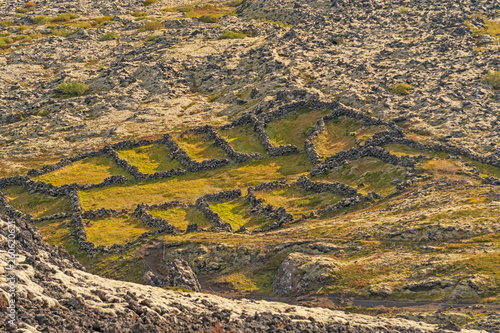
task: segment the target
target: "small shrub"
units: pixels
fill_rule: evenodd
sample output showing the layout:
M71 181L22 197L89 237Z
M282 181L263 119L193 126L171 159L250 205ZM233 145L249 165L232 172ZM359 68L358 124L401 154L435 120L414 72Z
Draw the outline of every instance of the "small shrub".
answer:
M53 30L52 30L51 34L57 36L63 37L67 37L73 34L79 30L72 30L68 29L64 30L55 29Z
M84 83L76 81L72 81L74 82L67 82L59 84L57 87L61 94L66 96L67 97L73 97L80 96L86 93L89 89L89 87Z
M10 36L10 33L8 32L2 32L4 33L0 33L0 37L5 37Z
M146 16L149 15L145 12L138 11L130 13L130 15L136 17Z
M27 8L17 8L16 11L18 13L25 13L29 11L29 9Z
M216 15L212 14L204 14L206 15L202 15L199 19L199 21L206 23L217 23L219 19Z
M241 39L246 37L246 35L242 32L237 32L229 30L227 30L218 38L223 39Z
M492 86L495 89L500 89L500 71L488 71L490 72L483 77L483 82L487 84Z
M33 18L33 22L36 24L45 24L49 22L49 18L47 16L43 15L38 15Z
M158 2L158 0L145 0L144 3L145 6L148 6Z
M0 37L0 48L2 48L13 42L13 39L9 37Z
M51 19L52 22L65 22L78 17L76 14L72 13L63 13L65 14L60 14L60 15Z
M42 34L38 33L33 33L28 36L33 39L38 39L42 37Z
M104 17L100 17L95 19L96 23L101 24L101 23L113 21L113 17L111 16L102 16Z
M92 26L89 22L81 21L77 21L79 22L74 22L68 23L68 25L79 29L88 28L92 28Z
M191 6L182 6L175 9L179 12L181 12L185 13L193 11L193 7Z
M97 40L100 41L106 41L114 39L119 39L120 37L120 35L114 32L111 32L107 33Z
M18 28L18 30L26 30L30 28L26 25L20 25Z
M22 34L14 36L14 40L24 41L28 42L32 40L28 35L25 35Z
M391 86L389 86L388 89L395 94L400 95L406 95L408 94L415 89L415 87L409 84L405 83L401 83Z
M163 24L157 21L148 21L147 23L140 28L139 27L139 32L148 31L160 30L165 28Z
M12 26L14 24L13 20L3 20L5 21L0 21L0 25L5 26Z
M399 12L403 14L405 14L409 12L409 8L405 6L401 6L399 9Z
M35 7L36 5L34 2L30 1L26 3L25 7L30 8Z
M151 35L147 37L146 42L150 42L153 41L159 37L158 35Z

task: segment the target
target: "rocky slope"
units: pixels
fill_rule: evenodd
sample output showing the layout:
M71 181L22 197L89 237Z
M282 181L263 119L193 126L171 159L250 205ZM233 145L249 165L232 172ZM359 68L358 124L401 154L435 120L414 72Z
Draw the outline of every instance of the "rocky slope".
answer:
M188 332L298 332L447 332L451 332L431 325L400 319L380 319L317 308L306 308L262 301L232 301L211 295L173 291L103 278L86 272L79 263L62 249L43 244L38 230L21 220L16 220L17 259L16 268L17 279L16 304L19 330L4 319L0 324L0 328L7 331L30 332ZM1 266L0 303L3 315L7 314L7 306L10 299L7 293L6 273L9 227L6 217L0 217ZM474 330L462 330L462 332L482 332Z

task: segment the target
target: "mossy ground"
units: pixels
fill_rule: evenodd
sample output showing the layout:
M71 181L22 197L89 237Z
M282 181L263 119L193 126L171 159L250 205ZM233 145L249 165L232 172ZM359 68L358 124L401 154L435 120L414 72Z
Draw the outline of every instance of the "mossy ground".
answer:
M201 161L216 158L214 159L227 158L227 156L223 150L218 147L214 145L213 140L210 139L207 134L192 134L180 138L179 136L176 140L180 147L188 154L190 158L194 160Z
M142 234L149 231L154 230L154 229L146 226L137 218L126 215L104 218L92 220L84 220L85 228L88 240L97 246L101 245L108 246L115 244L124 244L135 239Z
M127 160L132 165L138 167L139 171L148 174L175 169L182 167L180 163L176 160L169 158L171 152L165 145L157 144L152 145L138 147L128 150L124 150L118 151L120 158Z
M340 182L358 188L359 192L366 194L373 191L380 194L385 195L389 194L396 188L396 184L399 183L405 179L406 168L388 164L376 158L366 157L355 161L351 161L339 167L337 167L313 179L319 181Z
M197 224L201 228L209 228L213 226L210 223L204 216L201 211L193 207L187 208L174 208L166 210L157 210L155 209L149 210L149 213L155 217L161 218L167 221L178 228L182 231L186 231L188 224L193 223Z
M219 215L223 221L230 224L234 231L243 226L250 230L257 228L265 229L267 227L273 222L273 220L263 215L259 216L252 215L250 212L251 205L243 198L239 198L229 201L210 204L211 209Z
M331 110L316 110L312 111L308 109L303 109L288 114L279 119L272 122L268 123L265 130L269 136L272 143L277 146L282 145L291 144L296 145L299 149L303 149L305 140L307 137L306 132L313 127L318 119L331 113Z
M67 184L77 183L82 184L96 184L102 182L105 178L116 175L124 176L130 179L133 178L124 170L115 164L109 156L105 155L94 157L90 157L74 163L63 168L47 174L34 178L36 180L47 182L57 186L61 186Z
M251 153L256 152L266 156L266 153L264 148L260 142L256 133L253 129L253 125L246 125L224 130L219 131L219 134L229 142L237 152L246 153Z
M48 195L37 193L28 193L26 189L20 186L12 186L1 190L6 196L10 204L19 211L29 214L36 218L53 215L53 214L71 212L71 207L67 198L63 197L52 197Z
M303 214L307 214L319 209L323 209L340 201L343 197L329 193L319 193L309 192L297 185L292 185L292 186L277 190L256 192L256 196L263 199L265 204L270 204L276 207L283 207L296 218L300 218Z

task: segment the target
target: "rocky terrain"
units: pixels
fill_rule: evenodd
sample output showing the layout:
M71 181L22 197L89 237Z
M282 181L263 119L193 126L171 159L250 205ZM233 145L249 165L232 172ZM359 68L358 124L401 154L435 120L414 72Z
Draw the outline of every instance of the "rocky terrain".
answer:
M499 332L500 272L500 160L498 119L500 99L500 5L494 1L362 0L308 1L268 0L222 1L0 1L0 213L2 217L2 250L7 257L7 220L16 220L19 245L18 286L18 322L21 331L186 332L300 331L309 332L419 332L474 331ZM8 294L1 293L0 304L7 311Z

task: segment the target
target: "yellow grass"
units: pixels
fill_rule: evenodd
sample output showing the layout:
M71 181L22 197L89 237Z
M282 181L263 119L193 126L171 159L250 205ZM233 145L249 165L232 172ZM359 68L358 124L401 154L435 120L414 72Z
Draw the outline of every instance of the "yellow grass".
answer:
M245 125L226 130L222 130L218 133L229 142L237 152L248 153L257 152L262 154L265 156L266 152L265 152L264 148L260 142L257 135L253 130L253 125Z
M206 134L198 134L194 135L189 135L182 138L177 138L176 140L180 147L186 151L186 152L192 159L200 161L215 158L227 158L227 156L223 150L213 144L213 140L210 140Z
M182 231L186 230L189 223L196 223L199 227L204 228L210 228L212 225L206 219L203 215L202 212L193 207L188 208L175 208L167 210L150 210L149 213L154 216L163 219L167 221L178 228Z
M167 171L181 167L181 165L178 161L169 158L170 151L166 146L159 144L138 147L128 150L118 151L120 158L127 160L130 164L138 167L141 172L149 174L161 171Z
M143 225L141 221L135 218L124 215L125 216L112 217L93 220L84 220L88 240L96 245L96 246L101 245L109 246L115 244L124 244L135 239L143 233L154 229Z
M6 196L10 204L18 210L32 215L35 218L52 215L63 212L69 212L71 209L68 199L64 197L52 197L44 194L36 193L30 194L23 187L17 186L12 186L1 190Z

